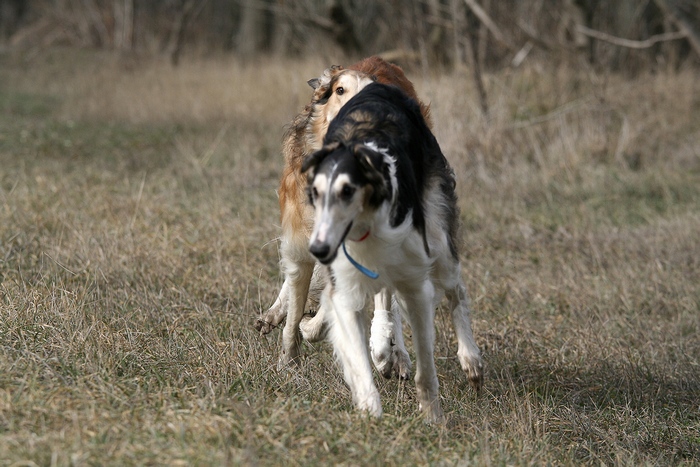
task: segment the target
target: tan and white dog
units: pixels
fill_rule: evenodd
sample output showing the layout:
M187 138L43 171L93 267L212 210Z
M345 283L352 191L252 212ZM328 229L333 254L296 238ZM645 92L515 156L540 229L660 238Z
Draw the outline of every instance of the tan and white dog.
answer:
M283 140L284 169L279 190L282 231L281 242L281 263L285 279L277 299L267 312L256 321L256 328L263 334L268 333L286 318L282 339L280 366L288 365L299 355L300 335L311 341L322 338L326 329L322 309L315 317L302 320L308 296L310 302L317 302L320 292L326 284L326 278L307 248L313 222L313 211L307 203L306 181L301 171L302 162L307 156L320 148L329 125L344 104L366 86L374 81L398 86L417 102L426 121L430 122L429 107L418 100L414 87L399 67L378 57L369 57L345 69L337 65L325 70L320 78L310 80L309 84L314 89L311 102L293 121ZM400 317L397 310L392 311L390 291L382 290L375 297L375 318L372 324L372 357L376 367L386 378L394 374L404 379L410 377L411 363L403 341Z

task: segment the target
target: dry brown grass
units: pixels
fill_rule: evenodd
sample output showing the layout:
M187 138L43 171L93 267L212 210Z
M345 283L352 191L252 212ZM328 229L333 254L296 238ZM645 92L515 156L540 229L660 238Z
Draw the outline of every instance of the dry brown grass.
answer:
M455 358L455 344L446 316L439 314L437 361L444 407L452 419L448 427L426 427L417 414L413 384L377 379L386 413L381 420L369 420L354 411L328 345L305 345L303 365L295 372L276 372L279 331L263 339L252 330L253 319L270 304L280 284L276 238L279 233L275 188L282 165L278 149L284 126L309 97L305 81L328 64L320 60L243 66L229 59L192 61L175 70L159 62L130 63L92 52L52 50L26 63L20 56L0 58L0 465L133 464L458 464L462 465L621 464L694 464L700 462L700 241L700 87L696 72L650 75L631 80L579 70L533 67L489 76L490 119L481 118L467 74L412 76L421 95L431 100L437 136L457 172L464 227L463 271L473 299L475 335L488 363L484 393L472 394Z

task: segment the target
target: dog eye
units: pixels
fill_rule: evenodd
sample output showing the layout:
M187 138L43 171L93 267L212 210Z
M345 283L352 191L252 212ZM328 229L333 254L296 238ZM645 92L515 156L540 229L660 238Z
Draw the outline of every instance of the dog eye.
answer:
M355 188L349 185L345 185L341 190L339 197L343 200L348 200L353 196L355 192Z
M336 93L339 95L343 95L344 93L344 89L343 87L339 87L336 89Z

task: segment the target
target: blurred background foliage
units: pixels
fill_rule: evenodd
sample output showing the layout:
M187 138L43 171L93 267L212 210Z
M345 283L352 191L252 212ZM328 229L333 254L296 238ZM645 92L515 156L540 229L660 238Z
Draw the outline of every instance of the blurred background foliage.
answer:
M266 56L343 55L349 59L376 54L406 66L451 68L467 62L488 71L518 64L535 55L552 62L582 60L597 68L634 74L647 69L673 69L700 64L700 1L691 0L383 0L0 0L0 47L32 51L55 45L105 48L136 56L166 55L176 66L183 54L231 53L246 60Z

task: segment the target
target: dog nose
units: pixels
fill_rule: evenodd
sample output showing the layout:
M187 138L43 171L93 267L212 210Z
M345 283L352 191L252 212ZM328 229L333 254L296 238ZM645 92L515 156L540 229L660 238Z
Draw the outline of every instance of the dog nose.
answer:
M330 247L327 243L321 242L315 242L310 245L309 249L312 255L321 260L327 258L330 252Z

